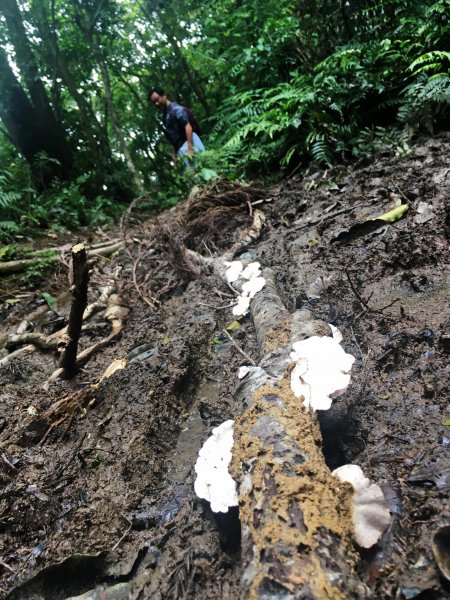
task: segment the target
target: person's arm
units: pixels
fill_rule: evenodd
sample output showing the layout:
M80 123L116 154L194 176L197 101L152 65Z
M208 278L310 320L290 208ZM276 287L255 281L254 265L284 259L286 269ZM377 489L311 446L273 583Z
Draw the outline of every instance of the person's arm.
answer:
M191 125L189 122L185 124L185 130L188 147L187 150L187 155L192 157L193 153L193 130Z

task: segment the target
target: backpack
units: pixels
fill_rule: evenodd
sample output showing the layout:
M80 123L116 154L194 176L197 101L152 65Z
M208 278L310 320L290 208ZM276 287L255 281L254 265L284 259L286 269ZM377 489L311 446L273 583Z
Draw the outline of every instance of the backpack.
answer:
M194 133L196 133L199 137L202 135L200 127L191 109L187 107L185 107L185 109L188 115L188 119L189 123L192 127Z

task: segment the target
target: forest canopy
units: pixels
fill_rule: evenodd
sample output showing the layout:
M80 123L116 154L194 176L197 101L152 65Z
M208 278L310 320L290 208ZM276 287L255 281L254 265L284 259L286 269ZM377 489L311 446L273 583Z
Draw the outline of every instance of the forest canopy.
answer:
M401 0L304 1L280 0L137 0L2 0L0 7L0 237L5 239L37 227L61 228L104 223L118 215L132 198L147 193L157 208L173 205L192 183L192 176L172 164L170 148L163 136L159 115L148 101L148 90L155 85L163 86L171 98L191 108L201 124L207 146L194 177L204 181L217 176L248 178L290 172L313 160L325 165L369 153L388 144L405 153L412 135L419 130L432 131L449 125L450 83L450 33L448 0L429 1Z

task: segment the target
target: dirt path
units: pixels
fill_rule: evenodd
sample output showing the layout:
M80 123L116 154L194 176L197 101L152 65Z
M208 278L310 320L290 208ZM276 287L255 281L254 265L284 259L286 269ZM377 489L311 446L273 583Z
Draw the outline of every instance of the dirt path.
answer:
M152 224L134 224L127 251L100 261L92 276L90 302L97 300L108 281L125 300L130 310L121 339L98 352L73 382L57 380L46 391L41 387L58 365L53 351L22 353L0 369L0 595L13 599L64 599L86 593L82 598L184 598L204 600L238 598L241 573L239 534L234 518L214 515L206 503L195 498L193 469L199 448L215 426L239 414L237 367L248 364L236 345L254 360L258 353L252 319L246 316L232 333L235 345L222 330L232 322L230 289L211 272L195 277L186 265L175 263L177 230L167 229L164 240L173 255L145 243L154 233ZM249 226L255 209L262 209L267 221L259 239L247 247L252 259L275 270L278 290L288 310L310 307L316 316L339 327L344 336L343 348L356 357L350 388L321 419L325 455L330 468L354 462L383 487L392 515L392 525L376 548L361 553L360 574L377 599L450 598L449 584L440 576L431 551L432 534L450 521L450 438L448 392L449 323L448 318L448 240L450 232L450 138L444 135L417 144L409 155L397 158L389 152L367 161L289 181L277 193L268 189L250 210L247 201L227 212L231 225L214 233L213 221L189 233L184 243L206 256L222 253L232 243L235 232ZM380 215L406 201L411 207L401 220L373 231L349 231L353 224ZM3 309L2 334L12 333L25 316L38 307L40 295ZM86 347L108 335L108 325L101 310L92 320L81 344ZM31 326L48 334L55 328L55 314L43 309ZM127 357L127 365L94 387L113 360ZM68 301L62 298L56 310L58 317L68 315ZM160 303L157 311L147 304L156 294ZM137 294L134 279L147 302ZM57 412L54 403L64 400Z

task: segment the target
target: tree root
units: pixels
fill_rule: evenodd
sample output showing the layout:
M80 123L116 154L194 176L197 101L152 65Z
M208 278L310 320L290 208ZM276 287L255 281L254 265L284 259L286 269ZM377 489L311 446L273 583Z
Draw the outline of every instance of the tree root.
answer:
M52 350L57 348L62 337L67 334L67 326L62 329L48 336L35 332L18 334L13 334L5 338L5 347L9 349L8 347L11 342L11 348L26 343L27 345L12 352L0 360L0 368L7 366L12 361L23 353L28 353L33 352L38 348L44 350ZM83 321L87 321L96 313L106 308L106 303L113 290L112 285L108 284L102 288L99 299L95 302L88 305L83 315Z
M129 310L124 304L123 300L116 294L112 294L109 299L107 308L105 313L105 317L111 324L111 330L110 334L98 342L82 351L77 355L76 366L80 368L85 365L88 361L104 347L108 345L120 336L123 330L124 322ZM50 383L63 375L63 369L59 368L53 372L49 379L43 385L44 389L48 389Z

